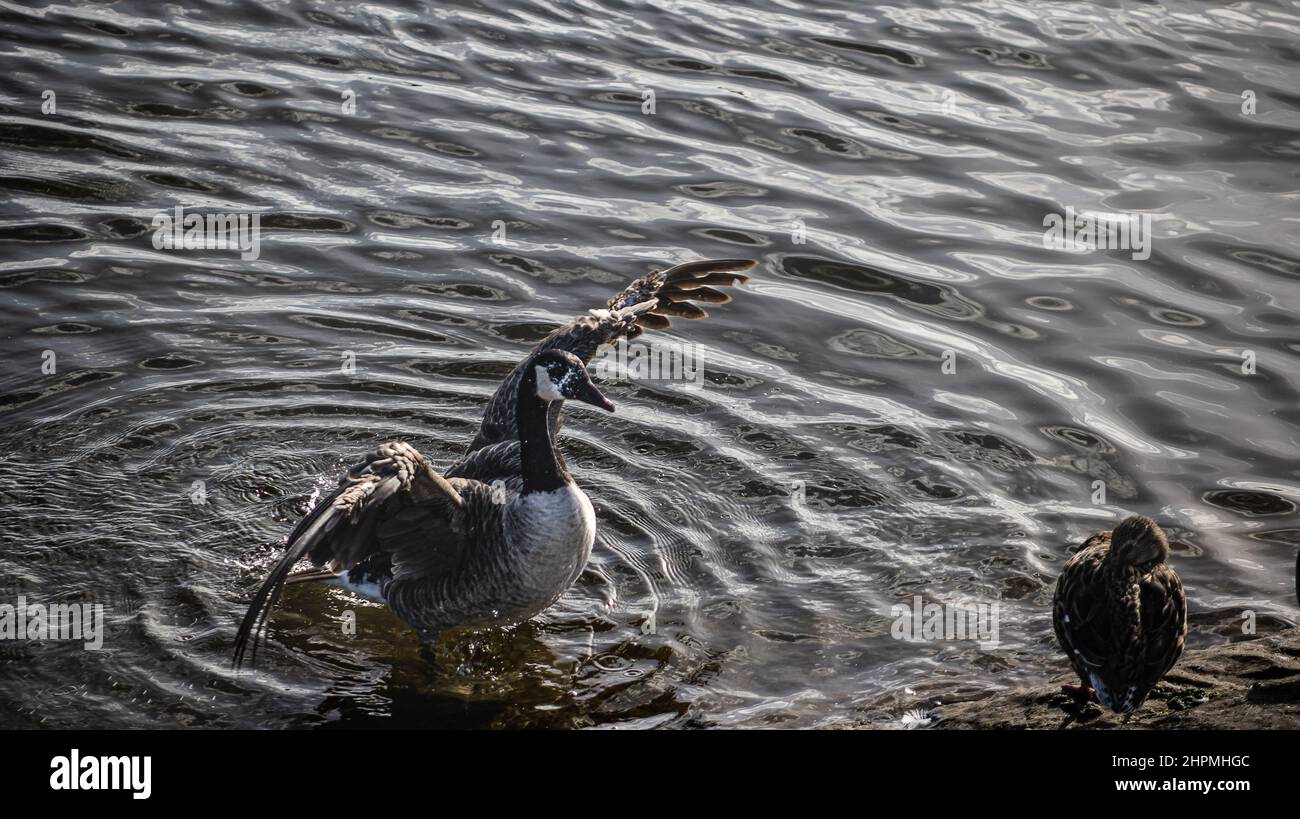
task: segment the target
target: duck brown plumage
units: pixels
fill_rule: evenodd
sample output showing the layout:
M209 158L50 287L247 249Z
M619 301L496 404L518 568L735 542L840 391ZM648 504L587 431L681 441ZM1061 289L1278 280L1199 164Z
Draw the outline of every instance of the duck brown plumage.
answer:
M1126 715L1138 710L1158 681L1171 669L1183 651L1187 630L1186 600L1182 583L1168 562L1169 543L1162 529L1149 518L1136 516L1125 519L1112 532L1099 532L1090 536L1065 566L1058 581L1053 603L1053 620L1057 639L1069 658L1083 689L1091 689L1102 706Z

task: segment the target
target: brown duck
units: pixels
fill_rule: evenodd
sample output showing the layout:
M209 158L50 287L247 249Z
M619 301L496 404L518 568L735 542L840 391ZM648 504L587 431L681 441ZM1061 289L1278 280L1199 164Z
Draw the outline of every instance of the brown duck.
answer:
M1113 531L1093 533L1064 567L1053 598L1053 620L1057 638L1082 682L1079 686L1062 686L1067 692L1085 698L1095 696L1099 703L1117 713L1129 714L1139 709L1154 686L1175 663L1183 651L1187 630L1186 601L1183 586L1176 572L1168 565L1169 545L1164 531L1150 518L1135 516L1123 520Z

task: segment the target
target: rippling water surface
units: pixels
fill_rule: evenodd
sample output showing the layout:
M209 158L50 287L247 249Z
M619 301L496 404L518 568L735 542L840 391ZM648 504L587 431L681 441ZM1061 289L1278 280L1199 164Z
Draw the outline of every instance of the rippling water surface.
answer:
M439 2L0 5L0 301L4 310L0 389L0 574L5 599L104 601L110 632L100 653L59 642L2 646L0 724L7 726L808 726L897 723L902 710L1034 683L1066 670L1051 634L1049 600L1069 545L1135 511L1167 523L1190 599L1193 648L1234 638L1248 610L1263 633L1295 618L1293 580L1300 482L1297 206L1299 6L1280 3L898 3ZM336 589L293 587L276 613L254 673L228 671L235 624L293 522L345 466L382 441L404 439L444 465L464 448L496 383L539 337L651 269L706 256L759 259L753 282L706 320L645 336L703 345L706 388L608 383L618 415L569 408L563 450L598 511L600 533L590 572L547 614L511 630L447 636L427 653L392 615ZM153 248L152 218L175 207L262 212L261 256ZM1152 216L1152 254L1044 249L1042 217L1069 207ZM894 640L892 605L925 602L1000 604L1000 645ZM355 637L339 627L350 609L359 619Z

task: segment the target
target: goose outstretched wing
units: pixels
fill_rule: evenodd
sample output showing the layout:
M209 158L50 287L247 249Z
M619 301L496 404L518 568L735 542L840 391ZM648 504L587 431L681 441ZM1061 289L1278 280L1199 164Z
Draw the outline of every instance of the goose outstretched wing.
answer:
M233 664L238 669L251 642L255 656L257 638L293 567L304 558L335 573L346 571L365 561L388 561L393 578L409 574L429 575L454 572L464 558L471 528L466 514L468 496L491 491L478 481L461 478L445 479L437 474L424 457L407 443L384 444L341 478L338 488L300 520L288 539L288 547L253 598L237 634Z
M673 317L703 319L709 314L695 303L722 304L731 300L731 296L715 288L747 282L749 278L740 272L754 267L757 262L744 259L722 259L688 262L638 278L600 309L595 309L554 331L539 343L530 354L550 349L562 349L589 363L599 347L622 338L634 339L646 329L663 329L669 327ZM524 366L522 361L500 385L489 401L478 433L467 451L472 452L482 447L516 438L516 397ZM559 406L553 406L550 415L552 436L559 431Z

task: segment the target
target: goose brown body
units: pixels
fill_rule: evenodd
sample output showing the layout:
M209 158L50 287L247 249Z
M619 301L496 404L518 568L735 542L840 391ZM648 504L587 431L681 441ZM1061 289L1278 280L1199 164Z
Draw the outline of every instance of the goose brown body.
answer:
M1053 603L1053 621L1057 638L1085 689L1092 689L1100 704L1118 713L1129 714L1141 707L1154 685L1173 667L1183 651L1187 630L1186 597L1179 577L1168 563L1168 541L1159 526L1146 517L1128 517L1114 531L1093 533L1066 564L1058 580Z

